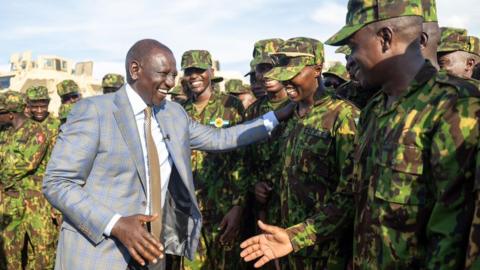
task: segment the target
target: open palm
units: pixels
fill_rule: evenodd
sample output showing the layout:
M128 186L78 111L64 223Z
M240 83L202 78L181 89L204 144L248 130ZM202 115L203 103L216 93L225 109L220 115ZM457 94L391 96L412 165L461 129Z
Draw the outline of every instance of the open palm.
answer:
M285 229L278 227L265 224L260 221L259 220L258 225L265 233L253 237L248 239L241 244L242 251L240 255L248 262L258 258L261 258L255 263L254 267L259 268L270 261L284 256L293 251L293 249L288 235Z

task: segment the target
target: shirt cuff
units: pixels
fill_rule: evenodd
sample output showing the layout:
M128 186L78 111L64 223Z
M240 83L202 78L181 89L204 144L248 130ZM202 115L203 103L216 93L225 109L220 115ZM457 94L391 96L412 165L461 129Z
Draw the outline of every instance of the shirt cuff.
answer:
M119 214L115 214L111 219L107 225L104 231L104 235L108 237L110 236L111 232L111 231L116 223L122 216Z
M264 125L268 132L269 134L279 123L279 122L275 115L273 111L270 111L262 116L263 121Z
M286 230L295 253L301 249L314 245L316 241L316 233L313 224L307 221L308 222L301 223L288 228Z

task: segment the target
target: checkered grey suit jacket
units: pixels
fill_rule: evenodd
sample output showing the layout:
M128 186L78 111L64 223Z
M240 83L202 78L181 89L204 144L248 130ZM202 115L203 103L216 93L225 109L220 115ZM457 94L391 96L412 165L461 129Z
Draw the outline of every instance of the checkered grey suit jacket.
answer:
M64 217L58 244L56 262L56 269L80 270L87 269L126 269L130 257L125 247L116 239L104 236L103 231L115 213L127 216L146 212L146 181L145 168L140 141L133 113L124 87L116 93L84 99L77 103L70 114L67 123L63 125L45 174L43 186L43 191L49 202L63 213ZM226 129L218 129L202 125L190 119L181 106L173 102L165 101L160 107L156 114L162 133L171 139L165 141L174 165L169 184L164 211L164 224L163 241L167 253L185 256L192 258L198 245L202 220L195 196L190 160L191 148L210 151L225 151L263 139L269 135L260 119Z

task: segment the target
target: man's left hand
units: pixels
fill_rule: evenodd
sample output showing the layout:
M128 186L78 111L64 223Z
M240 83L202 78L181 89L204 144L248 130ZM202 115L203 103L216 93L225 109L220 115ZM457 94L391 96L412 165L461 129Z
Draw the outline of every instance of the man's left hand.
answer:
M240 229L240 225L242 220L241 218L243 213L243 208L240 206L234 206L224 217L221 222L219 228L223 232L221 235L219 240L221 244L227 244L232 243L237 236Z

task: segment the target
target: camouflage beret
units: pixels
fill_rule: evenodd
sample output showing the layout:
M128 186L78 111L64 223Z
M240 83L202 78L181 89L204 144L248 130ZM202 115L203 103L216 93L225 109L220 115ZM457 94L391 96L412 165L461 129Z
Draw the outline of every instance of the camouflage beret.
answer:
M269 78L280 81L284 81L289 80L296 76L305 66L323 64L324 60L324 45L319 41L314 39L302 37L298 37L296 38L292 38L288 40L279 48L277 52L271 55L274 62L274 68L264 75Z
M185 52L182 56L181 63L181 69L184 70L188 68L193 68L208 69L212 67L212 58L209 52L205 50L190 50Z
M102 87L105 88L105 87L118 88L122 86L125 82L124 77L121 75L119 74L109 73L105 75L102 80Z
M438 46L437 53L444 53L458 51L462 51L478 55L480 55L479 40L478 38L472 36L468 36L466 29L446 27L441 27L441 36L440 45Z
M339 31L326 41L325 43L329 45L344 45L349 40L347 39L366 25L375 22L398 17L411 16L423 16L422 4L421 0L398 0L394 1L376 0L349 0L348 5L348 10L346 18L346 25Z
M47 88L43 86L33 86L29 88L26 91L27 100L29 101L44 100L50 100L50 99Z
M323 72L323 74L330 74L338 77L344 80L344 81L348 81L349 80L349 76L348 72L346 68L343 64L339 62L335 62L326 72Z
M437 0L422 0L422 6L423 16L424 22L438 22L437 14L436 1Z
M23 112L26 106L26 96L22 93L16 91L12 91L10 90L1 94L2 98L0 100L0 111L6 112L21 113Z
M59 108L58 115L60 120L65 120L75 104L76 103L70 103L66 104L61 104Z
M243 84L242 80L238 79L229 79L225 84L225 89L227 93L232 94L241 94L250 92L250 88L247 85Z
M349 46L348 45L344 45L335 50L335 53L339 53L347 55L347 56L351 54L351 50Z
M61 97L68 94L79 94L79 88L77 84L72 80L65 80L57 84L57 92L60 97Z

